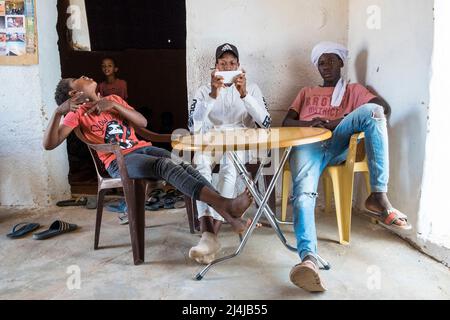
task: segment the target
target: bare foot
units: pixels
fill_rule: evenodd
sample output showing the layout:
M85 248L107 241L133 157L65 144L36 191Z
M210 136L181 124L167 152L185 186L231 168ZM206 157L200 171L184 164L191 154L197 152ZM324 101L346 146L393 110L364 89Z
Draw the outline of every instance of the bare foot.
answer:
M379 212L393 208L392 207L392 206L386 194L387 193L371 193L371 194L367 199L365 203L366 208L372 211Z
M245 220L240 218L236 218L229 221L229 223L235 232L241 234L245 232L250 226L252 222L252 220L250 219Z
M237 218L241 218L247 209L249 208L253 201L253 197L248 189L247 188L244 192L237 197L231 201L230 207L228 208L228 212L232 217Z
M232 227L235 232L239 233L243 233L248 227L251 223L251 220L246 221L241 218L247 209L249 208L253 201L253 198L248 190L247 190L234 199L228 199L222 208L215 208L224 218Z

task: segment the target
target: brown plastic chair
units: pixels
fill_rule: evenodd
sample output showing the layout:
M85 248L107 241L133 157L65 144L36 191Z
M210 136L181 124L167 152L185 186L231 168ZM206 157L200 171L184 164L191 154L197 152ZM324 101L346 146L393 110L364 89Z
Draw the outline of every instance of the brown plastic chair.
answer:
M108 189L119 188L123 188L125 199L128 209L128 216L130 233L134 263L136 265L144 262L144 255L145 241L144 237L145 225L145 199L147 188L155 188L158 181L145 179L131 179L128 174L119 144L91 144L87 142L82 133L79 127L74 130L78 138L86 144L92 156L97 173L98 181L97 206L94 246L94 250L98 249L99 238L101 225L104 199L105 194ZM108 174L103 164L98 157L97 152L106 152L115 154L120 174L120 178L111 178ZM144 140L155 142L171 142L171 135L167 134L158 134L150 131L144 128L135 128L136 134ZM191 233L194 233L194 222L191 199L185 196L186 207Z

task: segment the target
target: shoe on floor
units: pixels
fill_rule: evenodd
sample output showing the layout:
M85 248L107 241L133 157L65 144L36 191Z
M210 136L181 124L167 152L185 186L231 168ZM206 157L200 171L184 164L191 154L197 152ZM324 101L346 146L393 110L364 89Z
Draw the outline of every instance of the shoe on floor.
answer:
M183 196L178 196L176 199L176 201L174 205L174 208L178 209L183 208L185 208L186 207L185 200Z
M124 213L119 213L119 215L118 216L120 225L127 225L129 223L128 218L128 216L126 212Z
M76 230L79 227L75 224L72 224L62 221L57 220L50 225L49 229L38 233L33 234L33 239L38 240L43 240L54 237L58 235Z
M221 247L216 235L212 233L208 232L203 232L202 236L198 244L190 249L189 253L189 257L194 260L201 264L208 264L214 260L215 254L219 251Z
M26 235L39 228L41 226L37 223L33 223L23 222L25 223L20 223L15 225L9 234L7 234L7 237L11 239L17 239L25 236Z
M310 292L323 292L327 290L321 280L319 274L319 269L317 265L314 261L316 259L308 259L308 255L301 263L293 267L290 273L290 278L291 282L300 288Z
M88 196L87 199L86 208L89 209L96 209L97 207L97 196Z
M87 197L78 197L80 198L66 200L60 201L59 201L55 204L59 207L76 206L84 206L86 205L88 200Z
M125 200L121 200L120 202L116 203L109 204L105 206L105 208L107 211L119 213L126 213L127 211L127 206Z

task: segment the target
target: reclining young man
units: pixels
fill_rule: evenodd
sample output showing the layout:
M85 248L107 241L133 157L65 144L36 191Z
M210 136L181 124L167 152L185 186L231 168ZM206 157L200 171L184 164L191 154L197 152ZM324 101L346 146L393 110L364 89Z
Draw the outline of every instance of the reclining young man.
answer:
M172 159L172 155L169 151L152 146L150 142L142 141L137 139L133 126L145 127L147 123L146 118L136 111L121 98L115 95L102 98L96 95L97 83L89 78L83 76L77 79L70 78L61 80L57 86L54 99L59 106L53 114L45 133L43 145L46 150L51 150L60 145L75 128L79 127L87 141L93 144L118 143L124 156L125 162L129 176L133 179L147 178L166 181L183 193L193 199L205 202L212 206L232 227L235 232L240 233L246 230L247 225L240 218L252 202L252 198L248 191L243 193L234 199L223 198L205 178L190 165L177 159ZM111 177L120 177L119 171L115 155L111 153L103 153L99 152L98 155Z
M260 89L256 84L247 83L245 72L235 77L232 84L224 84L224 78L216 73L223 71L236 71L240 68L239 55L237 48L233 44L225 43L216 49L216 62L215 69L211 74L211 84L201 86L196 93L189 113L189 129L194 133L233 128L253 128L257 125L267 129L272 121ZM202 237L197 246L192 247L189 253L190 257L200 263L207 264L214 260L215 255L220 248L220 244L217 238L223 219L214 209L202 203L198 203L198 212ZM212 169L215 164L220 164L219 179L217 189L223 197L230 198L234 195L237 178L237 172L227 153L213 155L209 152L197 152L194 156L194 163L198 171L210 182L212 181ZM236 154L245 162L251 161L249 154L241 151Z
M345 160L350 138L354 133L365 132L365 144L370 174L371 193L365 203L366 209L383 224L401 230L410 229L405 215L392 206L387 196L389 173L388 138L385 114L389 113L388 107L383 107L383 102L360 84L347 84L340 74L349 51L342 45L330 42L321 42L313 49L311 58L323 79L323 85L303 88L291 106L283 125L293 127L323 127L333 131L333 137L327 141L294 148L290 160L293 183L293 205L294 227L297 243L297 247L301 262L291 270L290 279L296 285L308 291L322 291L326 290L319 276L317 258L317 240L314 216L318 183L321 174L326 166L341 163Z

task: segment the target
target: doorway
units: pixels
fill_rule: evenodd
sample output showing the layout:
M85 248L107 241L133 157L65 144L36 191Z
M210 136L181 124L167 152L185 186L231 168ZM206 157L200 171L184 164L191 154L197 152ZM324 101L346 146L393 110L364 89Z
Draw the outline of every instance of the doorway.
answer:
M104 81L100 63L104 57L112 57L119 67L118 77L127 81L128 87L128 103L144 115L148 121L147 129L160 133L172 133L176 128L187 128L186 37L186 10L184 1L168 0L159 2L134 0L129 1L109 0L59 0L58 5L58 23L57 27L59 38L58 44L61 64L62 78L86 75L99 82ZM89 152L84 144L73 135L68 138L69 180L73 194L96 193L96 174ZM68 19L72 19L73 11L85 18L88 23L78 25L77 33L86 33L85 39L89 39L89 46L80 47L74 42L73 31L68 26Z

